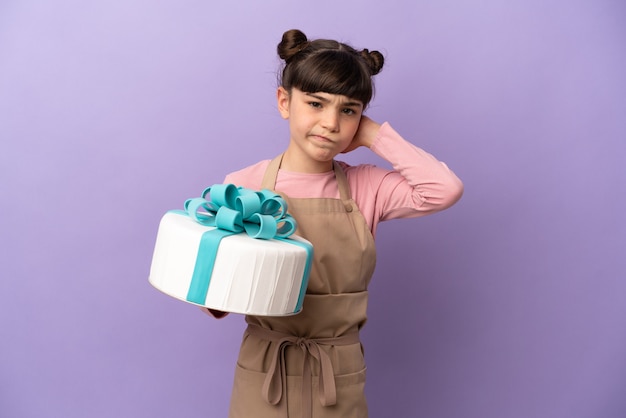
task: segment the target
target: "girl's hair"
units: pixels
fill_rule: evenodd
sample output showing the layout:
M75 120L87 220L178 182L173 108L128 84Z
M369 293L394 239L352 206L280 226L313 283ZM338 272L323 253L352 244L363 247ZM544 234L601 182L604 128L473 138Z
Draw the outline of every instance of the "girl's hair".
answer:
M279 75L279 84L289 92L295 88L307 93L322 92L341 95L361 101L365 108L371 100L374 90L372 77L381 71L384 61L383 55L377 51L369 51L365 49L358 51L349 45L332 40L320 39L309 41L304 33L295 28L284 33L281 41L277 47L278 56L285 61Z

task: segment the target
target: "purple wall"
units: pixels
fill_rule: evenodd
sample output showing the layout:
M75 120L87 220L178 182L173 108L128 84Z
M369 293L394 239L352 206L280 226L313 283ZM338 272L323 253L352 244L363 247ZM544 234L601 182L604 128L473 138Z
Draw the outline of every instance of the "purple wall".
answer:
M372 417L485 418L614 418L626 416L626 262L626 168L626 75L624 3L614 0L414 1L319 1L303 10L301 3L275 0L262 2L142 1L3 1L0 5L0 330L0 416L14 418L223 417L227 409L234 363L243 326L241 315L217 322L153 289L146 281L159 217L235 169L278 153L287 145L286 126L275 110L275 46L284 30L297 26L313 37L331 37L385 52L387 59L369 115L380 121L389 120L400 133L448 163L466 183L465 198L449 211L419 220L387 222L379 228L379 264L373 281L369 322L363 334L369 366L368 391ZM386 164L362 150L345 159Z

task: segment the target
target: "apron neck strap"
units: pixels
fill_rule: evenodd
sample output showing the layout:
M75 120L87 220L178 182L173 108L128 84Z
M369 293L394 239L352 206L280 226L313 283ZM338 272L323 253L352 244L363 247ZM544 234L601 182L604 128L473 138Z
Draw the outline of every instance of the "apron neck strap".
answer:
M333 160L333 165L336 178L341 199L347 212L352 212L353 209L351 201L351 196L349 184L346 177L345 173L337 161Z
M265 172L264 177L261 184L261 188L264 189L274 190L279 169L282 162L283 154L281 154L271 160Z
M352 208L350 188L345 173L337 161L333 160L333 168L336 180L337 180L340 197L347 211L352 213L353 207ZM271 160L266 170L261 184L261 188L274 190L275 188L277 176L282 162L283 154L281 154Z

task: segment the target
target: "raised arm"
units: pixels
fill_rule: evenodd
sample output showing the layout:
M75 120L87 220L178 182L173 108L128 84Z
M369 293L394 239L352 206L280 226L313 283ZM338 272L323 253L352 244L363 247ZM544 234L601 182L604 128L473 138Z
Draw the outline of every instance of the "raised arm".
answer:
M398 218L407 218L426 215L446 209L458 201L463 193L463 183L445 164L427 152L404 139L386 122L381 125L364 116L365 125L360 127L353 144L346 152L361 146L366 146L379 156L390 163L393 171L369 165L350 167L352 171L348 177L353 177L353 193L373 230L378 222Z

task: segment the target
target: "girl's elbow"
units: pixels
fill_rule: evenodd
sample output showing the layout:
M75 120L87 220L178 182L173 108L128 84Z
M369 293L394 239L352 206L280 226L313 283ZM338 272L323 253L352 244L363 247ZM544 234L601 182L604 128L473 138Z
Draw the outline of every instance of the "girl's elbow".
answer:
M445 204L446 208L452 206L460 200L463 195L464 191L464 185L462 181L455 176L446 186L447 194L446 192Z
M452 206L460 200L464 192L464 185L458 178L454 177L449 179L449 181L439 183L438 185L436 195L431 195L431 199L424 199L430 201L436 211L444 210Z

